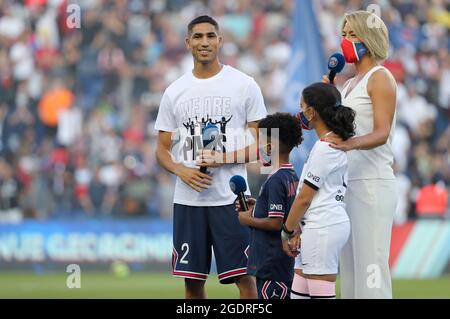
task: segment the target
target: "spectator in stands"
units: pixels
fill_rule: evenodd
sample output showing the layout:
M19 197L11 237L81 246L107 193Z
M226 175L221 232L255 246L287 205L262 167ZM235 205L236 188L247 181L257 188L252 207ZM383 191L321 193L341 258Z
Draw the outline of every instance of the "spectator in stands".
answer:
M419 192L417 196L416 203L416 210L418 217L444 217L447 211L448 194L448 190L440 175L436 174L433 178L432 182L422 187Z
M293 1L264 0L192 1L80 1L82 28L71 29L65 24L68 1L0 1L0 153L13 166L12 177L19 182L19 207L26 208L26 215L47 219L57 207L66 206L76 210L91 211L90 216L102 216L101 212L119 212L127 182L124 175L111 185L111 177L120 175L113 172L127 172L125 157L137 153L146 171L136 179L149 187L140 189L147 195L143 215L170 218L165 195L173 189L173 180L155 167L152 149L155 145L153 125L162 93L168 84L192 67L192 59L186 52L180 37L184 36L184 26L195 16L208 13L216 17L224 30L225 42L234 44L223 48L223 60L253 76L262 89L268 110L272 112L280 110L286 77L285 68L289 55L290 17ZM444 1L427 0L418 2L386 0L379 2L382 17L388 24L394 50L384 65L395 75L398 85L398 128L394 143L398 173L414 195L438 170L442 173L442 179L448 189L450 185L450 163L448 147L450 143L450 64L448 28L449 5ZM373 1L338 1L320 0L314 2L327 54L339 51L339 21L345 12L367 8ZM68 158L63 170L51 160L63 145ZM337 78L338 85L342 85L350 73L345 69ZM416 206L411 196L406 204L414 215ZM77 161L80 152L87 159L81 167ZM57 95L51 95L55 86L59 90ZM259 183L250 187L257 193Z

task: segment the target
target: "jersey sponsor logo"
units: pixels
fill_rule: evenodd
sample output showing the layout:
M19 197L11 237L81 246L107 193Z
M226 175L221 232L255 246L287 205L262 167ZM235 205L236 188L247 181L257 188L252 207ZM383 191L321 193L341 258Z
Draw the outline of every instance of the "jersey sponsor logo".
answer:
M336 195L335 197L336 201L344 201L344 196L342 195Z
M280 211L283 210L283 205L281 204L270 204L270 210L272 211L276 210Z
M307 174L307 178L311 179L317 183L320 181L320 177L313 174L314 173L308 172Z

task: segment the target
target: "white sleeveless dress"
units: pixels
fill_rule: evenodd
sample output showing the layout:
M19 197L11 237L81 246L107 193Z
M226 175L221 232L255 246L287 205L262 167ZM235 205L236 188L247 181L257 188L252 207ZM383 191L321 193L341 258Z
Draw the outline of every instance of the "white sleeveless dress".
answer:
M370 150L354 150L347 152L348 158L349 180L345 200L351 224L351 236L342 251L340 262L341 284L341 298L381 298L388 299L392 298L391 276L388 265L392 224L397 202L397 188L392 166L393 162L392 140L395 123L395 114L387 143ZM355 112L356 136L362 136L373 132L373 105L367 90L367 84L372 74L383 67L377 66L369 71L347 95L349 84L342 91L342 104L352 108Z

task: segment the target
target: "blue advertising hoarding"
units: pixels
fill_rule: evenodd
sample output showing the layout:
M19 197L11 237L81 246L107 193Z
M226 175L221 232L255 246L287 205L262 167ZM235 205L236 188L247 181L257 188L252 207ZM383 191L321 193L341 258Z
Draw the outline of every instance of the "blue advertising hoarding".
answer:
M172 248L172 226L170 222L150 220L90 220L86 221L26 221L16 224L0 224L0 270L29 269L49 269L58 265L74 263L102 267L108 266L113 262L119 260L127 263L138 269L150 269L158 265L164 265L164 268L170 268Z

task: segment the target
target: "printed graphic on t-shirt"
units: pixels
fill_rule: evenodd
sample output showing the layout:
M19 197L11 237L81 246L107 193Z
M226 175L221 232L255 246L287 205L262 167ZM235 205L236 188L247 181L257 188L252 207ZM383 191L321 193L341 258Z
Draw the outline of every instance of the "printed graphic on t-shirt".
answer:
M192 119L189 117L183 124L187 131L188 137L193 143L193 145L198 146L194 141L201 140L204 148L216 151L226 152L226 129L227 123L231 120L232 116L231 114L227 119L224 115L218 119L213 119L208 115L199 119L197 115ZM192 159L194 160L198 151L197 147L192 147Z

